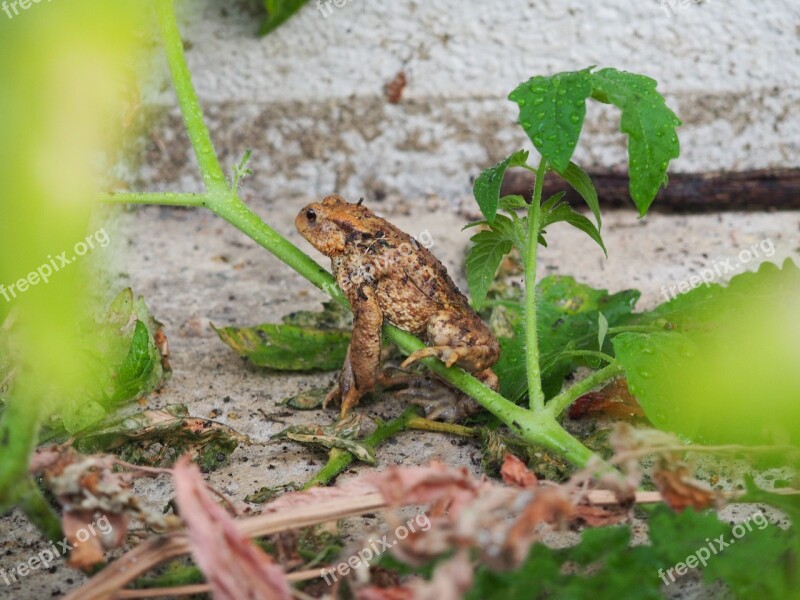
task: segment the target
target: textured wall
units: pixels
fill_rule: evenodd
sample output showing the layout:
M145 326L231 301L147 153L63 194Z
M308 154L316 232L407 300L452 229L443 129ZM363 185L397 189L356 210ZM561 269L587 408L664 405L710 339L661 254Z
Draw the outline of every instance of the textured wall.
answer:
M533 75L581 68L594 64L645 73L655 78L685 124L680 131L684 154L673 168L684 171L798 166L800 155L800 2L796 0L675 1L674 17L657 1L608 0L596 2L569 0L522 0L467 2L460 0L412 1L349 0L325 18L312 0L297 17L268 38L257 38L258 16L247 1L186 0L183 7L183 32L189 44L188 60L216 142L229 164L248 147L253 148L257 187L276 199L299 193L317 196L335 190L354 196L378 197L398 193L411 197L431 193L451 198L462 197L470 191L470 177L517 147L526 146L523 132L514 124L517 108L504 98L515 85ZM613 167L624 163L625 149L615 112L596 106L591 109L577 157L584 166ZM168 156L154 146L148 154L148 168L185 189L198 186L195 168L175 109L156 133L169 147ZM409 79L400 104L388 104L382 87L402 69ZM153 98L155 105L175 102L167 91Z

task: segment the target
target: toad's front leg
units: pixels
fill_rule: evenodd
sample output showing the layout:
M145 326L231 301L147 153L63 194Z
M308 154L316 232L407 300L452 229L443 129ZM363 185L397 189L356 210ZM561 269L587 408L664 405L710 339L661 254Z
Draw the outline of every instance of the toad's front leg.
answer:
M341 416L345 416L352 407L358 404L360 398L371 390L376 384L380 364L381 344L381 329L383 322L383 314L374 296L374 292L369 286L362 286L350 301L353 306L354 320L351 340L338 382L325 399L324 406L332 400L341 398Z

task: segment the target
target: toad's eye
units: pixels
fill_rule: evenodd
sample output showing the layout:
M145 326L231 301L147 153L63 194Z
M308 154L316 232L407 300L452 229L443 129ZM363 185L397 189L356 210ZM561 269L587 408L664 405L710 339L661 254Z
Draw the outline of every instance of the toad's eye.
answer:
M314 223L316 220L317 216L316 212L312 209L308 209L306 212L306 218L309 223Z

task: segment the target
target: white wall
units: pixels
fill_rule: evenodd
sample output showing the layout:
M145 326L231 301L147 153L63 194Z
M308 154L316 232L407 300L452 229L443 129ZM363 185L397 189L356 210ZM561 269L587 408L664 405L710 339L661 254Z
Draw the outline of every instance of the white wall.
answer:
M453 198L470 193L470 176L520 146L528 147L523 131L515 125L516 107L504 98L511 89L532 75L582 68L596 63L653 76L684 123L680 131L683 153L674 170L695 171L798 166L800 155L800 0L677 1L677 14L671 18L657 1L520 0L471 2L460 0L412 1L349 0L326 19L312 1L295 18L267 38L256 38L257 16L245 1L185 0L182 17L184 37L191 43L187 56L217 144L229 163L247 147L253 148L257 188L276 200L291 194L320 195L335 190L352 196L399 193L408 197L431 193ZM614 111L599 107L591 109L577 157L585 166L612 167L624 164L624 144ZM152 156L148 167L185 188L195 181L193 160L180 165ZM409 79L401 104L388 104L382 86L402 68ZM185 146L175 110L159 135L180 149ZM162 92L155 103L172 103L174 98Z

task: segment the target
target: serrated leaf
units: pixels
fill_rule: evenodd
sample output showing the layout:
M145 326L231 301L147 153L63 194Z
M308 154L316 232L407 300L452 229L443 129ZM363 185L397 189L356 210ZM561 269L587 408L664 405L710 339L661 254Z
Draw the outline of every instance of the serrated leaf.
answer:
M583 169L573 162L570 162L569 166L564 170L559 173L584 200L594 215L597 223L598 231L601 227L601 219L598 196L594 185L589 176Z
M291 325L263 324L252 327L212 327L221 340L241 356L246 358L255 365L277 370L300 371L309 371L314 370L329 371L342 367L351 335L349 331L320 329Z
M499 209L511 211L522 209L527 209L529 205L521 195L509 195L499 199Z
M561 73L550 76L536 76L518 86L509 96L510 100L516 102L520 110L520 123L526 133L542 156L558 171L566 170L577 144L584 120L586 111L585 102L592 92L591 74L588 69L582 71Z
M500 199L500 191L506 170L510 167L516 167L524 165L528 158L528 152L524 150L519 150L496 165L483 171L474 182L473 189L473 194L483 215L490 224L494 222Z
M586 360L563 354L565 350L595 350L599 332L599 313L604 314L610 326L622 325L631 319L632 311L641 294L636 290L626 290L610 295L607 290L598 289L576 282L574 278L565 276L552 276L542 279L537 285L537 319L543 389L548 398L560 391L564 378L578 366L587 364ZM602 351L613 354L612 346L607 340Z
M543 211L541 216L540 231L543 232L546 227L557 222L565 222L582 231L586 234L600 246L606 256L608 255L600 233L593 223L587 218L575 211L567 204L560 204L548 211Z
M563 190L553 195L542 203L540 210L544 213L551 211L555 206L559 204L566 194Z
M631 196L641 215L645 214L665 180L669 162L679 156L681 150L675 128L682 124L675 114L666 104L662 95L656 91L657 81L645 76L607 68L591 74L592 95L597 101L613 104L622 111L620 130L628 136L629 171Z
M640 294L634 289L613 294L578 283L572 277L560 276L548 276L537 283L537 326L543 387L546 397L551 397L560 391L565 377L580 365L597 365L593 362L565 354L565 350L596 350L599 336L599 324L601 311L610 327L627 323L632 317L632 311ZM513 338L500 337L501 353L500 358L494 369L500 379L501 391L505 397L517 402L527 393L523 327L520 321L514 324L515 334ZM613 348L608 340L604 340L602 351L613 355Z
M800 377L796 358L800 353L800 271L796 266L788 260L782 270L767 262L754 273L746 273L732 278L727 288L715 285L696 289L646 315L669 320L676 330L651 334L626 333L614 338L613 344L618 358L625 370L631 392L636 396L647 416L656 426L704 443L770 444L789 443L800 445Z
M466 271L471 300L474 307L479 310L484 302L489 288L493 281L498 268L504 256L510 252L513 246L513 234L514 224L508 217L497 215L493 229L479 232L471 238L472 244L466 259Z
M792 543L796 538L795 530L785 531L773 525L760 529L762 521L737 539L728 524L722 522L712 513L697 513L691 510L673 513L663 507L657 507L649 518L650 540L648 544L631 545L630 526L585 529L577 545L560 549L550 548L540 543L532 545L525 561L513 570L492 571L483 565L477 569L471 588L464 597L470 600L493 598L527 600L531 598L564 598L606 600L630 597L630 590L636 590L635 597L655 600L664 598L664 580L669 586L680 580L675 568L680 562L684 574L696 568L707 583L723 581L737 598L796 598L796 571ZM686 566L692 556L696 567ZM720 547L720 539L728 545Z

